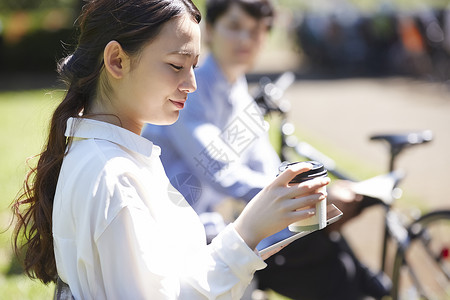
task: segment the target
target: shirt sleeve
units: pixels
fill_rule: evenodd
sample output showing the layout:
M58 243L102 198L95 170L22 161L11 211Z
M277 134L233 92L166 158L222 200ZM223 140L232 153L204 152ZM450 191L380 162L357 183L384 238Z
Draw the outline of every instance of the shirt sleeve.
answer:
M239 299L252 278L255 271L264 268L266 264L245 243L230 224L210 245L201 247L199 251L191 251L181 248L173 251L161 245L156 233L150 231L155 225L149 213L144 210L133 207L124 207L104 231L97 241L97 245L102 267L103 280L108 299ZM166 260L178 261L176 268L170 267Z

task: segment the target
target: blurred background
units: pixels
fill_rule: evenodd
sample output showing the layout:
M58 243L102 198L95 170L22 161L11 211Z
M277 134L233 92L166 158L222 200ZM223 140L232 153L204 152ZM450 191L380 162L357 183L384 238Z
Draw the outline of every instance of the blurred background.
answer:
M409 1L367 0L361 1L339 0L321 0L313 1L291 0L278 0L279 11L278 28L283 28L292 45L293 49L299 57L298 71L313 76L337 77L348 76L375 76L398 75L424 77L434 80L446 81L450 75L448 70L448 62L450 47L450 13L447 0ZM0 53L1 73L34 72L54 72L55 60L73 48L76 35L73 29L74 22L83 4L83 0L0 0ZM201 9L204 0L195 1Z
M407 202L398 203L399 209L412 213L450 206L450 202L446 196L450 165L450 1L393 0L389 1L373 0L348 1L344 0L277 0L278 15L269 40L254 70L248 77L254 89L262 77L275 78L284 71L294 71L297 80L284 94L291 104L289 118L294 124L299 138L310 143L333 159L349 173L362 180L387 171L387 150L381 145L369 143L369 135L377 133L394 133L427 129L433 130L436 139L430 144L406 151L398 163L408 174L403 186ZM0 0L0 271L0 295L8 295L6 299L47 299L52 296L53 286L44 286L25 277L11 250L11 215L9 205L20 189L26 170L25 159L39 153L46 136L48 118L63 93L56 77L55 62L73 49L76 42L76 32L72 27L84 1L78 0ZM346 233L362 260L375 269L379 266L382 214L375 207L347 226ZM197 4L202 11L204 0L196 0ZM276 123L276 118L268 121Z

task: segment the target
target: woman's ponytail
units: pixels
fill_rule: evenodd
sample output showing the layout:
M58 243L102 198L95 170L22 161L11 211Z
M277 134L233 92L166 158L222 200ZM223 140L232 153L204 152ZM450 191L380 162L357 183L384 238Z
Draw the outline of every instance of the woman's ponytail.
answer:
M63 159L68 145L68 141L65 136L67 120L71 117L77 117L86 105L90 96L71 86L68 90L63 100L56 109L52 116L47 143L39 157L37 165L28 173L23 186L23 192L13 204L13 209L18 221L17 221L13 236L14 248L18 256L22 249L26 250L23 263L26 274L33 278L38 278L46 283L56 280L57 276L53 247L52 226L52 216L53 202L58 178ZM24 240L23 244L20 238L23 234Z
M103 82L99 83L103 67L103 51L108 42L115 40L121 44L123 49L128 55L137 57L144 45L156 37L163 25L170 20L185 13L190 14L195 21L200 22L201 16L194 4L189 0L134 0L122 1L100 0L90 0L83 7L81 16L78 20L80 34L77 46L73 54L60 61L57 69L63 82L67 84L67 92L63 100L56 109L52 117L47 143L39 157L38 163L28 174L25 180L22 192L12 205L17 222L13 235L14 249L18 255L21 250L25 250L24 265L26 273L33 278L38 278L45 283L57 280L56 264L54 255L52 231L52 218L53 202L57 183L64 156L70 146L70 139L66 139L65 134L67 120L71 117L77 117L83 114L89 113L91 103L96 96L103 93L108 85Z
M98 63L93 65L88 61L80 57L80 51L76 51L71 55L58 63L58 70L61 79L68 87L65 97L55 110L50 123L48 138L36 166L31 168L25 179L22 193L13 204L13 211L18 220L13 234L14 249L18 257L24 257L23 264L26 274L32 278L39 278L42 282L47 283L56 281L57 275L53 246L52 225L52 217L53 203L57 182L64 157L70 142L65 135L67 120L71 117L78 117L89 105L90 100L95 93L97 82L102 66ZM24 249L24 256L20 255Z

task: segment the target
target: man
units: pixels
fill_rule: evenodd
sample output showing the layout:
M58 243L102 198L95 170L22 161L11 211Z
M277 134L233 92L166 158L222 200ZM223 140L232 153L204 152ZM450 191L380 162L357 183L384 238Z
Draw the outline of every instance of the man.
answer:
M207 232L212 238L222 219L216 215L219 210L225 222L231 222L239 213L239 207L249 201L277 174L280 161L268 138L267 127L253 99L249 94L245 75L252 67L272 25L274 14L272 4L267 0L211 0L206 2L206 41L211 52L196 73L198 90L190 95L178 121L173 125L165 127L146 126L142 134L166 150L160 156L172 183L186 198L205 222ZM256 274L261 289L269 288L292 299L357 299L367 295L379 298L387 292L355 257L343 238L336 231L322 230L298 240L267 260L268 267ZM329 200L344 203L348 206L356 205L356 195L345 190L344 194L330 191ZM333 194L345 195L333 200Z

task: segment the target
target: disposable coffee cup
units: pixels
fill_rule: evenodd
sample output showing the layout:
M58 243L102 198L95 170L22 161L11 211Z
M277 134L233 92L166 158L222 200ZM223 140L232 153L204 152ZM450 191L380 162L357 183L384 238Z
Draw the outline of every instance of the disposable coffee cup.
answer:
M316 211L315 215L302 220L296 222L289 225L289 230L294 232L311 231L325 228L327 225L327 203L326 199L319 201L316 205ZM322 163L315 161L306 161L313 166L311 170L302 173L298 175L292 180L291 179L290 184L296 184L316 178L323 177L327 177L327 171L324 167ZM290 166L299 162L285 164L280 167L281 171L283 171ZM319 189L321 191L326 192L326 186Z

